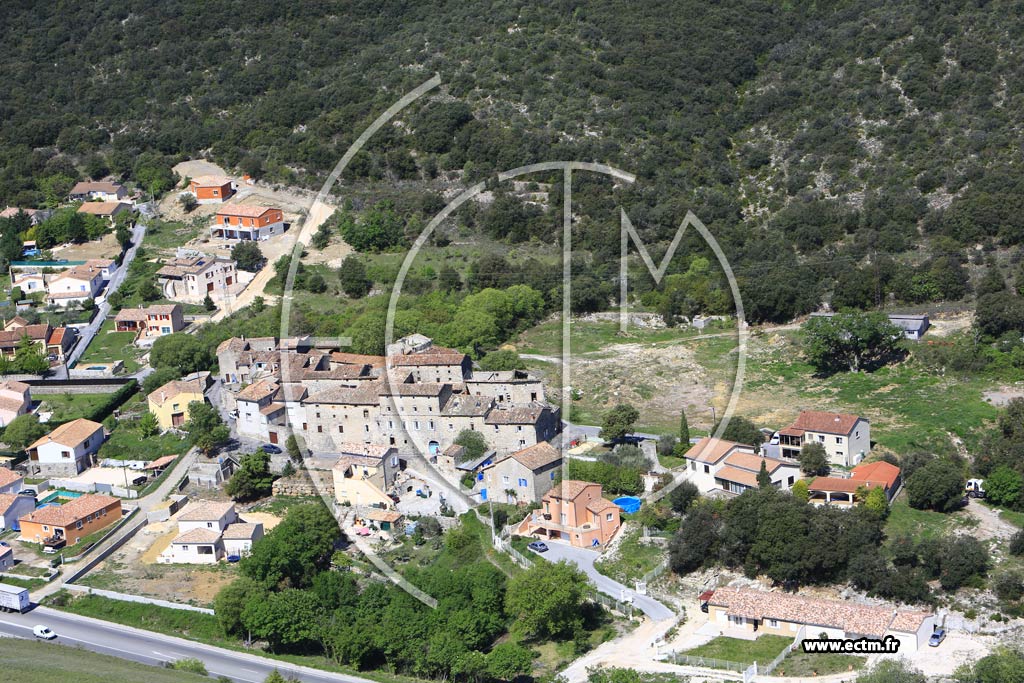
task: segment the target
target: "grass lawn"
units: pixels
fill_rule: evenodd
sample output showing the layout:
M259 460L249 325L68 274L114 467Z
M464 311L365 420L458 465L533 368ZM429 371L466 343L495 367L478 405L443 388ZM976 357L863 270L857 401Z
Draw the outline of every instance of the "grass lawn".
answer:
M672 456L667 456L657 455L659 463L660 465L668 469L673 469L685 466L686 462L684 458Z
M47 581L45 579L39 578L23 579L4 576L6 577L0 577L0 583L16 586L29 589L30 591L40 587L46 585Z
M137 683L144 680L148 683L198 683L212 680L206 676L146 665L92 652L82 649L13 638L1 638L0 643L0 658L3 662L5 680L16 681L20 683L63 683L72 678L78 683Z
M622 583L630 584L652 570L666 558L666 551L661 547L654 544L641 543L642 533L637 529L630 532L621 539L613 557L599 559L595 564L595 568L601 573Z
M589 353L603 350L609 345L625 343L652 343L672 341L698 336L703 333L693 328L680 328L646 329L633 326L624 335L620 333L618 322L607 321L593 322L581 322L573 320L570 329L571 348L573 353ZM546 321L522 333L517 344L519 353L545 355L560 357L562 352L562 322L559 318Z
M124 363L125 371L129 373L136 372L141 366L139 359L141 352L133 344L136 334L132 332L114 332L114 321L111 317L105 322L80 359L76 367L85 368L91 363L109 363L121 359Z
M95 394L79 394L66 393L62 394L51 394L39 395L38 399L46 406L42 410L54 412L49 421L54 424L61 423L76 419L92 413L94 411L110 401L112 394L107 393Z
M742 639L719 636L705 644L680 654L718 659L745 664L756 662L768 664L787 646L792 642L792 638L773 635L762 635L755 640L751 641Z
M166 455L178 455L189 449L187 439L173 433L143 437L137 429L124 425L119 425L112 433L110 437L101 447L98 453L98 459L107 458L125 460L153 460Z
M958 526L968 526L976 520L965 512L941 513L929 510L918 510L910 507L907 502L905 493L901 493L890 507L890 513L885 526L886 538L893 539L900 536L910 536L916 539L942 537Z
M862 656L828 653L805 653L798 647L787 656L773 672L772 676L789 676L793 677L814 676L821 676L862 669L866 662L866 658Z
M197 218L186 222L153 220L148 223L143 243L146 249L165 249L172 250L199 236L201 226L207 223L205 219Z

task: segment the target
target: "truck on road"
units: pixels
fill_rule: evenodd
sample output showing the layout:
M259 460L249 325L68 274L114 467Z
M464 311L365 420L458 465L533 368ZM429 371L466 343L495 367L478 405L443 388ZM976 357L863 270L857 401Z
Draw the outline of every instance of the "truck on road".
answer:
M0 609L7 611L15 611L23 613L30 607L30 598L28 589L1 583L0 584Z

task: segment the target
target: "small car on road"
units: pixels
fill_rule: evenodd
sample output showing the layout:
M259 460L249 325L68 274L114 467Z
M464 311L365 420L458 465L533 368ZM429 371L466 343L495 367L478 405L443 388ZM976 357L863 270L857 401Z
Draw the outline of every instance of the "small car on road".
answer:
M539 541L535 541L528 544L528 548L533 551L538 553L542 553L548 551L548 546L544 543Z
M49 640L57 638L57 634L48 627L44 625L35 625L32 630L35 637L37 638Z
M946 631L942 628L937 628L933 633L929 639L928 645L932 647L937 647L944 640L946 636Z
M269 454L278 454L282 453L282 449L276 445L270 444L266 444L262 446L263 451Z

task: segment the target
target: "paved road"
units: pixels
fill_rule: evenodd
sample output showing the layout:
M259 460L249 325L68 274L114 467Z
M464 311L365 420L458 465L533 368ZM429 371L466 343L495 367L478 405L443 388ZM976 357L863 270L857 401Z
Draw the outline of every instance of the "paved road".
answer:
M111 274L111 278L106 287L102 302L98 303L99 312L88 326L80 330L79 340L68 357L66 363L54 369L53 377L57 379L68 379L67 368L78 361L100 329L111 311L111 307L107 300L111 294L118 289L125 279L129 266L134 259L138 249L144 238L146 226L141 218L135 225L132 235L132 243L126 252L120 266Z
M0 633L20 637L31 637L31 628L37 624L43 624L51 628L59 637L51 643L54 647L72 646L156 666L188 657L203 660L209 674L215 677L224 676L241 683L262 683L275 668L286 677L293 677L306 683L372 683L366 679L350 675L327 672L277 661L256 655L219 648L174 637L62 612L43 607L37 607L27 614L0 613Z
M598 552L573 546L567 543L547 541L548 551L543 554L544 559L554 562L565 560L574 564L586 574L597 587L599 591L620 601L624 595L633 595L633 605L653 620L658 621L674 618L674 613L668 607L648 596L642 596L626 586L598 572L593 563L601 556Z

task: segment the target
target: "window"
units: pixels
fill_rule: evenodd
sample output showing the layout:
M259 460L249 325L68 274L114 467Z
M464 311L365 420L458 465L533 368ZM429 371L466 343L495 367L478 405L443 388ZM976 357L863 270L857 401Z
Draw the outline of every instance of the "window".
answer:
M510 478L508 475L503 475L502 478L502 483L506 485L509 484Z
M211 522L207 522L206 524L207 528L212 528L212 524Z
M561 513L560 516L560 521L562 525L566 525L567 523L567 514L565 513Z
M794 476L790 476L788 479L788 485L791 486L794 484L795 478Z
M323 432L323 428L322 425L318 425L317 427L317 431L318 433L322 433Z
M818 440L820 443L824 443L825 439L824 435L818 435Z
M607 513L606 516L606 521L610 522L613 521L613 513Z
M710 473L710 466L705 464L704 467L704 473Z
M690 462L691 470L696 471L697 467L697 465L696 461L692 461Z
M523 478L519 478L518 481L518 486L522 488L526 488L528 484L527 479Z
M774 619L768 619L767 622L768 622L768 626L772 628L778 628L779 625L778 620Z
M836 443L838 444L842 444L843 442L843 438L841 437L836 437Z

